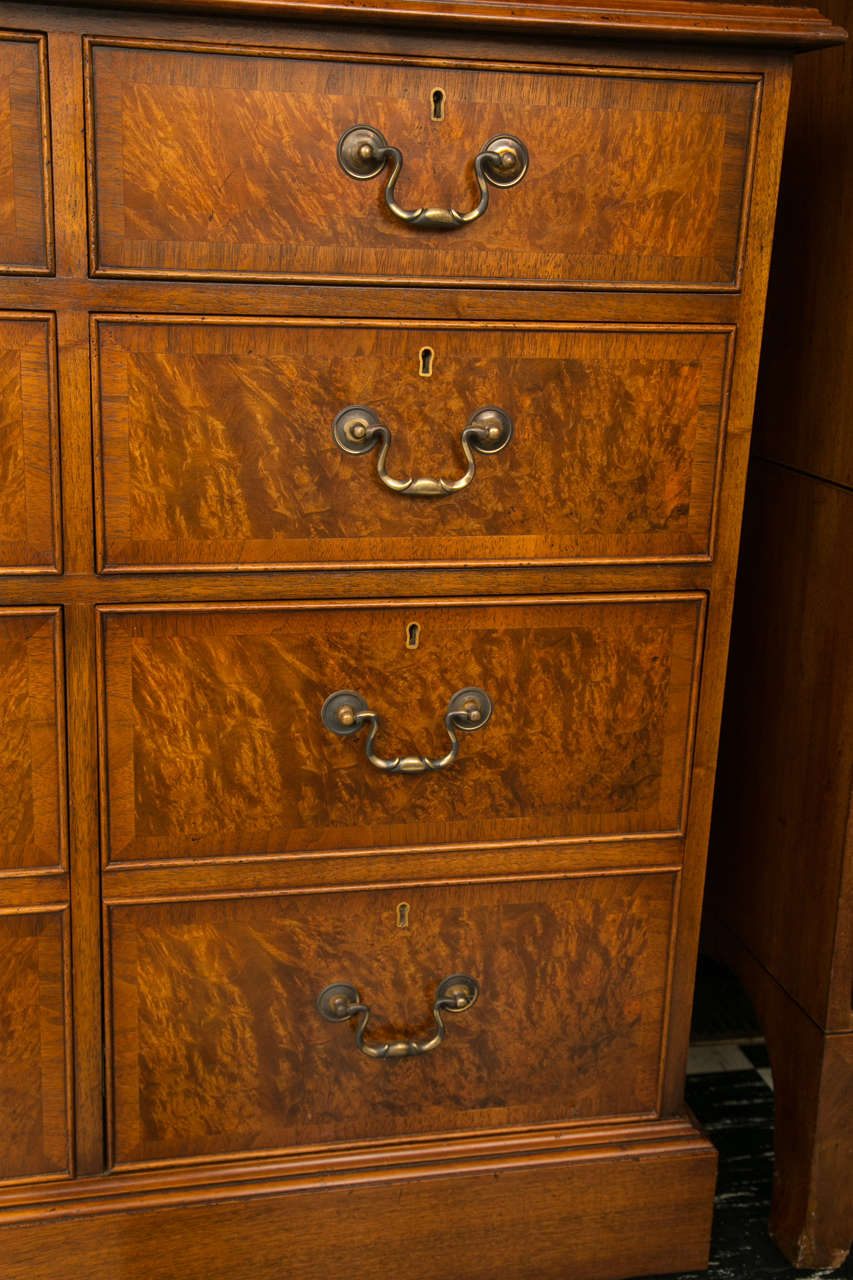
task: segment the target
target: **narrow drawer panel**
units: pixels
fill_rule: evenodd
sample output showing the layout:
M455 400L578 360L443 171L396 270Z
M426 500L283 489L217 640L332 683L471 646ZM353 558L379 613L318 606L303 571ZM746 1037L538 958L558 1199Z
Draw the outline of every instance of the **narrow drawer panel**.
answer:
M418 602L391 606L199 606L107 610L103 619L108 854L112 861L155 860L223 855L583 837L682 830L704 601L699 596L586 598L557 602L471 602L448 606ZM453 694L472 686L485 691L493 702L493 716L474 731L458 732L459 757L448 766L417 773L387 772L366 759L368 730L342 737L320 720L324 701L336 691L353 691L380 720L373 751L382 760L413 754L439 760L452 745L444 720Z
M60 569L59 476L54 322L52 317L0 312L0 575L18 572L56 572Z
M49 167L46 42L43 36L27 33L2 32L0 36L0 273L23 273L44 274L53 271L53 246Z
M422 326L105 319L97 325L97 346L102 565L107 568L256 567L294 564L682 559L710 556L732 330L723 328L471 326ZM382 465L391 483L428 477L467 487L431 497L393 489L378 475L379 435L370 451L356 456L332 436L336 417L353 406L369 410L389 433L390 447ZM462 445L468 423L495 406L508 416L513 434L499 453L473 452L476 470L470 480Z
M0 610L0 877L7 872L56 868L66 865L65 762L60 617L57 609Z
M122 1164L447 1131L587 1120L594 1116L653 1114L656 1105L674 877L665 873L388 890L118 906L110 910L111 995L114 1158ZM446 1039L429 1052L394 1059L366 1057L356 1045L357 1016L335 1024L322 1019L314 1002L329 983L351 983L371 1012L363 1040L370 1047L404 1039L422 1042L435 1035L434 1001L441 980L460 973L475 979L481 991L473 1007L445 1015ZM405 898L406 927L400 927L400 903Z
M758 77L590 69L523 71L452 60L427 63L265 51L96 41L89 46L94 222L94 269L101 274L122 274L433 280L492 285L497 282L561 285L735 287L739 280ZM403 167L394 195L403 210L433 207L469 212L479 201L473 161L495 136L514 135L528 148L529 170L514 187L487 187L490 205L482 216L450 231L412 225L393 216L383 200L388 168L371 181L349 177L337 160L338 142L349 129L369 124L402 153ZM444 119L432 119L436 86L445 94Z
M65 912L54 910L17 914L0 913L0 1141L0 1179L23 1179L69 1171L69 1108L66 1054L67 996L65 946Z

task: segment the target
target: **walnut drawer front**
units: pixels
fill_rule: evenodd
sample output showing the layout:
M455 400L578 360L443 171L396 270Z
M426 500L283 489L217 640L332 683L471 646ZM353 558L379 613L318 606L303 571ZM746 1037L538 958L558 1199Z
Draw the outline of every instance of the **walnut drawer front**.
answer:
M96 451L99 461L101 568L263 567L300 564L702 559L711 554L733 330L722 326L415 326L410 324L202 321L101 317L96 324ZM463 452L463 431L495 407L506 417L512 435L496 454L472 445L473 477ZM439 478L447 486L467 481L463 489L424 496L390 487L377 473L381 439L375 425L386 428L391 445L381 467L392 484ZM333 423L345 431L347 409L354 423L369 422L374 432L369 452L357 453L358 442L333 437Z
M0 433L0 575L21 572L57 572L61 564L59 516L59 475L54 321L52 316L8 312L0 313L0 412L3 418Z
M760 77L740 74L538 67L517 71L471 60L371 57L163 44L153 47L103 40L89 42L89 124L92 171L92 268L97 274L315 279L321 278L623 286L735 288L739 285ZM349 177L336 158L339 139L357 125L370 125L402 154L403 166L394 197L407 212L426 206L470 211L478 202L473 160L494 137L510 134L525 143L530 169L512 188L491 187L484 215L449 232L409 225L391 214L383 198L389 167L371 181ZM435 87L445 94L444 119L433 120Z
M115 1163L122 1164L490 1127L573 1122L614 1115L648 1115L656 1109L674 888L672 872L426 887L406 884L393 889L115 905L109 912L111 1059ZM356 1046L357 1018L332 1024L321 1017L314 1002L329 983L350 982L372 1012L363 1038L369 1046L404 1038L422 1042L436 1031L432 1008L441 980L459 973L475 978L481 993L472 1008L445 1015L446 1039L430 1052L396 1059L369 1059ZM400 928L400 902L409 909Z
M61 620L59 609L49 608L0 608L0 810L0 880L11 873L65 870L67 863L67 843L65 778L66 772Z
M106 845L109 862L163 861L233 855L600 837L683 831L705 597L580 597L555 603L524 600L381 605L164 607L111 609L103 612ZM481 688L493 701L494 715L475 732L459 732L459 757L447 767L415 774L385 772L367 760L368 729L342 737L321 721L323 702L338 690L354 691L379 718L376 755L443 757L451 744L444 720L453 694L469 687Z
M71 1169L71 1063L67 1060L71 1021L67 909L54 905L39 910L0 909L0 1026L3 1034L0 1049L0 1181L67 1175Z
M54 266L49 136L46 39L34 33L1 32L0 37L0 274L49 274Z

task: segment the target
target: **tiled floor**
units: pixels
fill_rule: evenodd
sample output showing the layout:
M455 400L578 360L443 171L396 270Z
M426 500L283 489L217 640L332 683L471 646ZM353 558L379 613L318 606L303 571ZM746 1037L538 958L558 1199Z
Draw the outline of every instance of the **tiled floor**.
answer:
M778 1280L830 1277L836 1280L853 1278L853 1256L836 1271L800 1271L793 1269L766 1233L773 1165L773 1093L767 1053L763 1043L751 1039L740 1043L727 1042L707 1043L691 1048L688 1066L687 1101L717 1148L720 1159L709 1271L681 1276L679 1280Z

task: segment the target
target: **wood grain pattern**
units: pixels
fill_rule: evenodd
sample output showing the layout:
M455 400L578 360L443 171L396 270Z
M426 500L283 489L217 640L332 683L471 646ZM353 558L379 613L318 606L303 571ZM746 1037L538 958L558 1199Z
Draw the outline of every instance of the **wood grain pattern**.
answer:
M50 273L53 269L53 247L50 181L50 151L48 118L46 49L44 37L29 33L1 32L0 37L0 272Z
M839 898L845 864L845 842L853 780L853 615L848 604L853 596L853 493L757 459L752 466L736 609L709 873L709 910L721 916L816 1023L832 1030L853 1030L851 954L844 955ZM830 998L835 959L840 967L840 989Z
M724 939L723 955L736 969L753 997L771 1052L776 1094L775 1163L770 1230L795 1267L840 1267L853 1239L853 627L850 549L853 544L853 455L849 427L853 333L849 304L853 267L846 206L853 191L853 83L849 50L838 50L816 67L797 66L792 91L792 127L783 164L779 230L774 256L746 505L710 859L705 930ZM829 0L834 19L853 22L851 0ZM800 316L809 340L792 343L789 321Z
M374 1275L402 1265L431 1278L593 1280L704 1265L715 1158L683 1113L682 1070L740 503L790 58L771 42L826 37L832 27L789 10L662 3L656 16L626 0L609 14L450 0L407 28L406 0L371 0L307 21L301 2L252 22L244 5L224 24L203 9L151 12L0 1L1 26L47 32L59 228L56 280L5 276L3 307L58 316L65 574L3 578L3 607L56 604L65 611L70 742L73 988L75 1178L5 1187L0 1203L0 1250L9 1280L65 1280L70 1259L91 1280L208 1280L239 1265L246 1278ZM223 330L268 316L274 333L350 319L381 330L504 327L505 331L656 330L654 354L626 335L621 355L657 384L618 400L618 420L658 452L648 488L605 510L614 539L650 504L689 563L439 563L365 560L349 569L230 572L228 556L203 575L177 557L169 572L95 572L88 315L125 319L217 316ZM555 980L542 997L556 1036L538 1128L478 1121L450 1136L434 1089L432 1130L403 1137L330 1138L271 1156L263 1143L278 1140L274 1068L239 1081L223 1107L230 1133L220 1140L202 1090L193 1155L142 1154L135 1170L103 1176L95 706L108 697L104 765L116 838L103 883L126 963L113 994L117 1025L142 992L148 1112L131 1098L121 1142L182 1142L182 1117L159 1072L179 1037L205 1054L183 1058L182 1094L254 1063L227 1050L246 1029L235 995L255 1000L248 1044L275 1049L293 1030L273 1025L277 953L292 957L288 982L304 958L300 931L336 901L397 901L399 882L480 924L485 968L513 952L520 990L536 989L540 938L523 921L548 919ZM340 109L388 106L379 123L406 154L400 197L466 205L480 127L508 127L533 139L531 172L518 189L495 194L489 218L458 237L412 243L383 213L380 183L353 184L317 152L288 156L289 128L302 122L332 138L354 121L304 106L336 98ZM382 750L440 750L444 697L463 680L494 674L521 712L466 740L446 807L399 792L386 817L360 742L320 741L317 714L328 672L352 685L352 657L383 699ZM682 443L718 439L720 386L697 413L656 370L670 355L684 368L686 332L708 331L699 365L708 372L724 330L735 333L725 454L718 463L718 526L708 542L708 454L691 488ZM565 1010L625 1034L599 1047L601 1073L574 1064L579 1113L565 1116L573 1095L554 1086ZM43 912L68 900L62 871L14 867L3 879L4 907ZM423 1028L432 992L374 989L377 1019ZM543 1034L528 1001L507 1106L539 1106L526 1043ZM90 157L113 205L101 227L87 225L84 124L90 144L113 149ZM661 446L647 411L653 401L683 409L674 451ZM84 36L111 65L84 117ZM567 31L653 32L656 40L552 40L550 20ZM471 1078L494 1092L499 1082L493 1046L471 1035L481 1066ZM724 31L759 48L686 46L684 32ZM319 1025L319 1039L349 1064L353 1027ZM298 748L293 687L311 699L312 737ZM298 821L321 822L333 788L341 824L303 841ZM448 959L451 934L438 927L409 950ZM415 655L401 649L413 596L425 637ZM385 641L378 622L355 640L342 622L371 615L396 621ZM548 497L531 532L544 538L567 504ZM427 96L436 82L448 92L448 120L432 126ZM285 623L229 630L221 618L269 614ZM598 592L676 592L673 599L592 600ZM612 502L625 460L616 452L599 489ZM358 955L381 953L381 931L363 922ZM94 605L106 606L106 649L95 658ZM590 450L606 447L598 417L583 417ZM620 1120L600 1114L606 1105L651 1107ZM316 746L337 754L317 786ZM640 383L625 366L597 389ZM505 1023L517 1014L511 979L500 1012ZM286 765L287 813L279 812L279 763ZM529 827L496 839L524 810ZM591 331L577 360L598 360ZM457 1075L450 1094L463 1104L466 1078ZM578 910L561 890L575 876ZM452 434L442 470L457 462ZM484 351L470 347L471 378ZM200 127L195 150L182 129Z
M252 50L240 52L95 43L90 47L93 240L93 270L108 274L334 277L493 282L641 284L733 288L739 281L743 214L750 183L751 134L758 84L752 77L700 77L596 72L506 71L469 65L419 66L416 60L321 59ZM336 164L336 143L345 130L361 121L374 125L405 155L397 197L403 204L469 207L473 158L490 137L507 132L521 136L532 157L530 173L516 188L493 191L488 215L449 234L413 229L394 220L384 207L382 181L356 182ZM430 120L432 90L440 79L449 103L444 122Z
M61 624L57 609L24 610L0 609L0 879L5 872L65 866L66 850L64 704L61 659Z
M808 59L796 64L793 80L790 119L786 139L769 290L764 359L759 374L754 448L759 455L853 489L853 433L850 429L850 406L853 402L853 307L849 306L853 275L853 245L847 212L853 202L853 43L849 42L810 67ZM824 7L840 25L853 27L853 7L849 0L826 0Z
M319 1271L330 1280L373 1280L377 1273L398 1271L403 1250L409 1280L433 1280L440 1274L459 1280L533 1280L614 1280L621 1276L706 1266L716 1158L711 1145L694 1131L664 1143L624 1140L604 1151L568 1153L558 1145L534 1163L524 1158L373 1170L348 1185L327 1175L295 1184L246 1188L193 1203L165 1203L155 1194L137 1196L129 1209L88 1201L74 1217L57 1215L0 1229L7 1280L31 1280L37 1266L40 1280L67 1280L69 1255L85 1258L88 1280L173 1280L176 1272L193 1280L233 1280L236 1256L245 1276L276 1280L285 1258L289 1280L316 1280ZM461 1231L448 1226L462 1210L470 1220ZM508 1223L519 1222L519 1205L525 1206L518 1230L507 1230ZM535 1248L536 1272L530 1269Z
M599 1115L650 1113L655 1106L674 883L672 874L426 888L412 884L382 891L112 907L109 914L112 973L112 1053L115 1159L118 1165L248 1150L522 1124L569 1123ZM481 985L481 998L467 1013L448 1017L447 1039L437 1050L418 1058L376 1062L358 1053L353 1026L323 1022L313 1003L329 981L351 981L374 1011L368 1028L371 1041L422 1036L432 1025L431 1007L441 978L457 972L471 973ZM397 903L410 903L408 928L398 928Z
M69 1170L69 1102L67 1094L66 1033L68 1006L65 976L64 912L55 910L26 913L0 913L0 1179L17 1179L66 1174Z
M101 562L111 568L347 562L664 559L709 556L718 459L723 430L731 330L477 328L325 325L113 320L98 322L95 331L104 550ZM331 438L335 414L354 403L369 406L392 431L388 468L392 475L440 475L451 481L464 472L459 436L475 410L499 404L514 420L514 438L500 455L477 458L477 473L468 490L437 500L416 500L387 491L376 475L376 453L357 459L343 454ZM419 350L433 349L431 377L420 376Z
M27 571L56 572L61 566L61 534L59 524L59 475L55 337L53 317L0 312L0 575Z
M741 3L718 0L702 3L660 0L648 10L639 4L617 8L610 4L564 4L551 0L546 4L518 4L510 10L491 0L445 0L440 9L431 9L418 0L367 0L357 6L358 23L386 26L416 24L422 32L434 27L471 29L479 34L490 29L584 37L596 34L639 41L680 40L703 43L756 45L767 42L799 51L844 42L847 33L815 8L790 4L774 8L751 0ZM211 19L223 14L233 18L319 18L325 21L351 19L354 6L346 0L180 0L180 11ZM44 0L48 3L136 11L140 0ZM175 12L175 0L146 0L146 10Z
M234 854L641 833L681 830L702 620L701 597L617 598L548 604L519 602L336 609L228 608L105 612L105 778L110 861L192 858ZM491 723L463 741L458 762L444 771L413 776L382 774L369 765L361 738L340 739L322 726L319 712L327 695L338 689L362 689L382 720L377 750L389 754L445 752L444 714L452 693L471 684L487 689L496 707ZM407 624L414 619L421 627L419 649L406 649Z

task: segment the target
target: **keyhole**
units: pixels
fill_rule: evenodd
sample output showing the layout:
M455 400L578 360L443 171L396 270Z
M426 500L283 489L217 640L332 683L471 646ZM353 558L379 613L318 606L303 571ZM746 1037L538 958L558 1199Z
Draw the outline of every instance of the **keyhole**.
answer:
M410 904L406 902L401 902L397 908L397 927L402 929L409 928L409 920Z
M431 95L432 107L431 117L433 121L440 121L444 120L446 95L444 91L440 88L434 88Z
M407 625L406 646L407 649L413 650L418 648L420 637L420 625L416 622L412 622Z
M420 350L419 355L419 376L424 377L428 377L432 376L434 357L434 351L431 347L427 346Z

